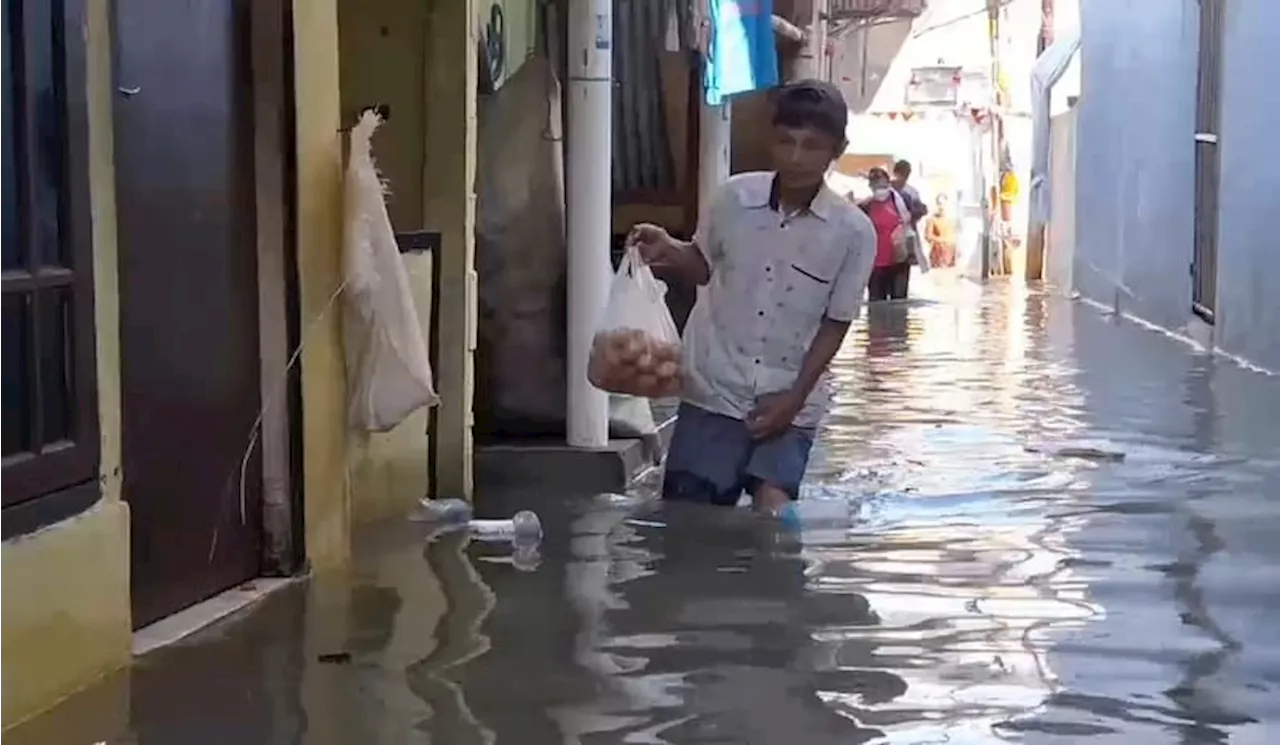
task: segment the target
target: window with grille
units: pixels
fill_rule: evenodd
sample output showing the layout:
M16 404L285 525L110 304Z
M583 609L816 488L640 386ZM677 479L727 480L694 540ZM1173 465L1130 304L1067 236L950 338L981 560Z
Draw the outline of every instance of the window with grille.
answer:
M89 207L85 91L84 0L3 0L3 201L2 328L3 352L3 503L6 507L97 478L99 448L95 367L91 229Z

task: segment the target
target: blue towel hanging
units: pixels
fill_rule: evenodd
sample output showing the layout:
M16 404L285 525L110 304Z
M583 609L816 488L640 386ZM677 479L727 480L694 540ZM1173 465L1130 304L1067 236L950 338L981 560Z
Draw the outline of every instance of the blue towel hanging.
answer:
M711 30L706 64L704 68L704 87L706 104L719 105L730 95L773 87L779 82L777 54L772 24L773 0L708 0Z

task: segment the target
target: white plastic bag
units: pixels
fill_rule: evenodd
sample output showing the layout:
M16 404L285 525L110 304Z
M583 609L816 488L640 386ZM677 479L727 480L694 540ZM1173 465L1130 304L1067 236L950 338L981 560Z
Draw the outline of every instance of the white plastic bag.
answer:
M621 394L609 394L609 437L614 438L635 439L657 434L657 426L649 400L636 396Z
M651 398L665 398L678 395L682 382L681 346L680 337L665 301L666 286L655 278L634 247L629 247L611 284L609 300L594 339L588 367L588 379L596 387L609 392Z
M928 273L931 269L928 255L923 246L923 242L915 228L912 216L904 198L895 190L892 194L895 205L902 223L893 233L892 238L896 253L900 250L905 257L914 259L922 274Z
M438 403L428 357L409 283L384 202L384 189L371 156L371 137L380 122L376 114L367 110L352 131L344 194L344 258L345 292L344 339L348 384L348 425L356 429L380 432L390 430L415 410Z

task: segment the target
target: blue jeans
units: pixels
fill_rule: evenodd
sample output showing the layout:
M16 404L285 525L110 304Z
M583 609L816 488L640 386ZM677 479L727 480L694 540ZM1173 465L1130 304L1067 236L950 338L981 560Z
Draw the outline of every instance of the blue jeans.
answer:
M675 427L667 458L663 495L665 499L700 502L730 506L738 502L744 490L751 491L762 481L783 490L794 500L798 498L800 485L806 469L814 437L814 429L793 427L775 438L764 441L754 441L744 421L682 403L679 408Z

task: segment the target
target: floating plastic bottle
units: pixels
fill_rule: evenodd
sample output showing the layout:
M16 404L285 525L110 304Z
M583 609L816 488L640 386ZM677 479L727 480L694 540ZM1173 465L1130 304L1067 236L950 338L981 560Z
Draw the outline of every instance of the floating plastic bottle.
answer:
M523 544L538 543L542 537L542 528L540 520L534 511L522 510L509 519L471 519L470 524L471 535L476 539L490 541L510 541Z
M425 498L419 501L420 508L411 519L418 522L429 522L444 527L456 527L465 525L473 519L473 512L471 504L465 500L455 498L435 499Z
M537 543L525 544L518 541L513 542L512 566L519 571L526 572L534 572L540 567L541 557Z
M429 523L446 530L467 528L475 539L489 541L506 541L526 545L539 543L542 537L542 525L536 513L528 510L522 510L509 519L474 519L472 505L463 499L448 498L444 499L422 499L419 504L421 508L410 518L417 522Z

